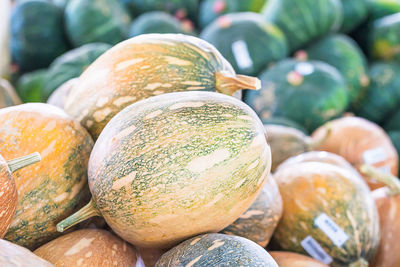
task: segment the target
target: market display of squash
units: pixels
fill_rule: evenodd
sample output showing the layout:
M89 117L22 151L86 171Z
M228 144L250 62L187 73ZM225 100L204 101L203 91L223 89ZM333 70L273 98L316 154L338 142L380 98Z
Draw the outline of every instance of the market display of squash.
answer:
M109 122L96 142L91 154L89 164L89 184L92 194L92 201L81 210L58 224L57 229L62 231L78 222L93 216L103 216L110 227L120 236L134 245L145 247L169 247L187 238L201 233L221 230L237 219L252 203L262 189L270 171L271 161L270 149L265 137L265 131L261 122L253 111L246 105L235 98L212 92L180 92L161 95L137 102L124 109ZM174 142L169 141L173 135Z
M206 234L191 238L173 248L163 255L157 263L155 267L182 266L243 266L266 267L278 267L278 266L271 256L262 247L251 241L245 238L220 234Z
M2 78L0 78L0 108L4 108L9 106L13 106L19 104L21 104L21 101L15 90L11 84L6 80Z
M104 267L127 266L136 266L137 258L137 252L133 247L118 237L108 231L97 229L83 229L69 233L51 241L36 249L34 253L38 256L50 262L56 266L100 266Z
M201 32L200 37L214 45L231 64L237 73L241 73L247 75L257 75L269 65L279 60L284 58L288 55L288 51L286 39L282 32L275 25L264 22L261 15L250 12L243 12L241 13L235 13L222 16L210 24ZM253 42L256 36L258 42Z
M374 123L362 118L356 117L344 117L329 122L330 135L315 149L326 151L340 155L356 168L358 169L364 164L368 164L397 176L399 165L399 160L397 152L390 139L383 129ZM324 125L317 129L312 135L315 139L324 135L328 126ZM383 186L382 183L376 182L372 180L366 180L372 189Z
M6 239L31 249L35 248L59 235L56 229L56 224L80 208L89 197L89 190L87 184L87 166L93 143L90 136L82 126L71 118L62 110L51 105L39 103L31 103L0 109L0 154L6 159L16 158L34 152L39 152L42 158L41 163L26 167L13 174L18 193L18 203L16 212L9 229L5 236Z
M267 181L263 189L251 206L234 222L222 231L221 233L230 235L241 236L253 241L262 247L266 247L282 215L282 201L278 187L272 176Z
M310 255L322 262L334 266L368 266L368 262L374 255L379 243L379 219L376 207L367 185L357 173L348 170L328 163L312 162L305 162L278 169L274 176L278 184L283 201L284 208L282 217L274 234L274 238L284 250Z
M3 267L24 267L28 266L43 267L54 267L54 265L37 256L29 250L25 248L10 242L6 240L0 239L0 265Z
M260 81L256 78L236 74L230 65L212 45L203 40L190 36L174 34L146 34L126 40L115 46L102 55L80 76L79 81L67 99L65 107L66 111L84 125L96 140L109 120L125 107L135 102L149 97L171 92L184 91L215 91L231 95L242 89L260 89Z
M3 238L8 229L13 218L16 210L18 198L17 194L17 190L14 179L12 174L20 169L40 161L40 154L35 153L27 156L7 161L0 155L0 201L1 205L0 228L0 238Z
M282 251L271 251L270 254L274 259L277 263L279 267L328 267L328 265L321 263L321 262L314 259L297 253Z

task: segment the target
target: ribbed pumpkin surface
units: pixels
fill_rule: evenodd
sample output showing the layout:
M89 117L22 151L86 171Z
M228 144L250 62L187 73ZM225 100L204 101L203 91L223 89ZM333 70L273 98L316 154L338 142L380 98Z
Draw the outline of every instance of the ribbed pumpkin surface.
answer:
M14 216L16 210L17 202L17 191L14 179L11 174L7 164L3 157L0 154L0 215L0 238L3 238Z
M60 220L66 217L77 209L80 203L88 198L89 192L87 185L87 167L89 156L93 143L89 135L85 129L60 109L46 104L35 104L31 103L8 108L0 109L0 139L3 143L0 147L0 153L4 158L11 159L26 155L35 151L39 152L42 157L41 163L30 166L18 171L14 176L18 192L18 204L16 213L10 228L5 237L6 239L29 248L34 248L57 236L55 224Z

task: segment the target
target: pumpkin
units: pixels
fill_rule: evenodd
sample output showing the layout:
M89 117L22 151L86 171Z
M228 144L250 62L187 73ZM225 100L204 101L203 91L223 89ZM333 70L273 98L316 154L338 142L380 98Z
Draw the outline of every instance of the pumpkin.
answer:
M369 74L371 81L370 87L368 89L365 93L364 97L360 99L359 107L354 110L357 115L379 124L382 124L391 117L393 113L397 112L400 102L400 78L398 74L400 71L400 64L393 62L375 62L370 65Z
M151 11L153 12L148 12L141 15L135 19L132 23L130 27L129 33L129 37L137 36L142 34L157 33L191 33L193 29L187 28L185 24L181 22L176 18L169 14L165 12L159 11Z
M251 206L234 222L222 231L220 233L231 235L241 236L253 241L263 247L267 245L278 223L282 213L282 201L278 187L272 176L267 181L263 189Z
M24 1L16 1L11 15L10 30L11 35L10 40L12 59L18 66L21 71L32 71L37 69L46 67L58 56L67 50L68 46L67 41L64 35L63 26L63 11L55 5L52 1L38 0L28 0Z
M278 166L283 162L289 158L313 149L319 146L319 144L329 135L328 131L325 136L324 136L319 139L314 139L306 135L302 132L294 128L278 125L269 124L271 125L264 125L267 133L267 140L271 147L271 152L273 156L272 161L272 165L271 170L275 171Z
M392 252L398 251L398 242L400 235L397 233L400 226L400 183L398 178L386 173L383 173L375 168L365 165L361 169L363 174L375 180L378 180L384 183L387 187L380 188L373 191L372 192L378 211L380 220L380 228L381 232L380 243L377 253L370 265L372 267L397 267L400 261L400 255Z
M92 194L92 201L85 207L56 226L61 231L78 222L92 216L101 214L113 231L129 242L140 247L166 248L199 233L222 230L240 216L253 202L261 190L270 170L271 159L270 150L262 123L249 107L235 98L212 92L179 92L157 96L135 103L121 111L109 122L97 141L90 156L89 167L89 184Z
M342 5L343 9L343 21L341 26L340 31L345 32L349 32L354 29L359 25L367 18L369 9L368 9L370 0L341 0Z
M79 208L81 203L87 201L89 194L87 183L87 167L89 156L93 143L87 131L77 122L72 119L62 110L51 105L39 103L32 103L0 109L0 139L3 143L0 147L0 154L5 158L15 158L33 151L38 151L42 157L42 163L24 168L17 172L14 177L18 193L18 203L16 213L9 229L4 238L30 249L35 248L57 236L56 223L65 218Z
M36 255L50 262L56 266L100 266L104 267L121 266L135 266L137 259L136 251L134 248L118 237L107 231L98 229L81 229L62 236L45 244L34 251Z
M342 76L337 69L321 61L299 61L292 59L285 59L261 73L259 77L262 82L262 86L261 90L255 91L247 91L244 96L244 101L254 109L261 119L273 117L284 117L290 119L303 126L309 131L313 130L329 120L338 116L347 108L348 102L348 91L347 86Z
M343 18L341 0L304 0L300 2L297 0L268 0L262 11L265 20L274 24L282 30L286 37L290 47L290 51L294 51L305 45L311 41L338 29L341 25Z
M45 82L48 71L47 69L41 69L23 74L18 80L16 85L16 89L22 101L26 103L29 102L45 102L47 97L46 98L45 88L44 90Z
M51 94L47 101L47 103L58 107L64 109L65 103L68 96L73 87L77 84L78 80L78 78L73 78L64 83Z
M241 13L228 14L220 17L209 25L201 32L200 37L214 45L223 56L230 62L237 73L248 75L257 75L269 65L288 56L288 46L285 37L278 27L264 21L261 15L251 12L239 12Z
M278 166L278 169L284 168L288 166L293 165L304 162L318 162L327 163L350 170L357 172L350 163L349 163L342 157L336 154L324 151L309 151L290 158L286 160Z
M96 140L104 127L111 118L125 107L135 102L152 96L175 91L216 91L231 95L236 91L244 88L255 89L261 87L258 79L246 76L236 75L230 65L213 46L202 40L191 36L172 34L147 34L132 38L121 43L109 50L101 56L80 76L79 81L67 99L65 110L84 125Z
M264 126L273 125L279 125L297 129L298 130L304 133L307 133L306 129L304 127L297 123L289 119L282 117L272 117L268 118L263 118L262 121L264 125Z
M369 83L367 63L367 59L355 41L345 35L339 34L332 34L308 46L303 50L298 51L297 56L300 61L305 59L312 60L319 60L329 64L337 69L341 73L347 84L349 95L349 102L353 105L360 105L359 101L366 93ZM345 0L345 2L355 2L351 0Z
M315 149L338 154L344 158L357 169L364 164L369 164L391 173L397 176L398 170L398 154L389 137L382 128L374 123L362 118L356 117L344 117L329 122L329 127L332 133ZM317 138L325 135L326 125L317 129L311 136ZM383 186L382 184L368 179L367 182L371 189Z
M0 203L2 203L0 215L0 238L3 238L14 216L16 210L17 204L17 191L16 187L12 173L20 169L37 162L40 161L40 156L38 153L34 153L34 154L8 161L5 161L3 157L0 154Z
M384 124L384 129L387 131L400 131L400 110L396 110L389 118L387 118Z
M308 254L326 264L333 264L330 266L368 266L368 261L372 259L379 243L379 219L374 201L366 184L357 173L328 163L312 162L304 162L279 169L274 175L279 187L282 196L284 208L282 217L274 234L274 238L281 247L285 250L304 254Z
M370 20L374 20L390 15L400 12L400 1L398 0L368 0L369 10L370 16Z
M21 101L12 86L7 80L0 78L0 108L21 104Z
M65 8L64 17L65 27L68 38L75 48L89 43L98 42L112 44L116 44L122 41L127 37L127 33L130 21L130 16L124 8L119 0L70 0Z
M280 267L328 267L328 265L322 263L314 259L297 253L282 251L271 251L270 254L274 259Z
M27 249L18 245L12 243L6 240L0 239L0 266L5 267L24 267L28 266L43 267L53 267L55 266L37 256Z
M271 256L262 247L251 241L242 237L232 236L221 234L206 234L191 238L173 248L163 255L157 263L155 267L182 266L241 266L264 267L278 267L278 266Z

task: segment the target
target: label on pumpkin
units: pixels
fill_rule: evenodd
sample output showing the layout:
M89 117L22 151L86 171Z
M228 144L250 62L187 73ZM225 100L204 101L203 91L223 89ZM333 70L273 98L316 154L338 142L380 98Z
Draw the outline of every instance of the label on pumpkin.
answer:
M369 164L373 164L381 162L387 159L387 157L385 151L382 147L378 147L373 149L367 150L363 153L362 158L363 156L364 163Z
M322 230L336 246L340 247L347 241L349 237L327 214L323 213L316 218L314 222L316 226Z
M333 260L323 249L318 243L315 239L310 236L308 236L300 242L305 251L313 258L326 264L330 264Z
M387 165L383 166L378 168L378 169L383 172L389 174L391 174L391 167Z
M232 43L232 51L235 58L237 64L240 69L247 69L252 67L253 66L253 62L250 56L246 42L242 40L239 40Z

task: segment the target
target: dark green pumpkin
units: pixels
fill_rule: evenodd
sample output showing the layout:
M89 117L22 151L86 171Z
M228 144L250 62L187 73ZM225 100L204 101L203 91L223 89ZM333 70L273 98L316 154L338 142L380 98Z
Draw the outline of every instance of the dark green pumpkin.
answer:
M368 3L368 7L370 15L370 20L374 20L377 19L400 12L400 0L367 0Z
M389 118L386 119L384 123L384 129L387 131L400 131L400 110L397 110L397 111L390 115Z
M400 155L400 131L389 131L388 134L399 155Z
M62 10L49 1L41 0L28 0L26 1L17 1L12 13L11 20L11 48L12 58L22 71L29 71L46 67L59 55L67 50L67 42L64 36L62 18Z
M240 12L260 12L262 8L266 2L266 0L244 0L246 1L240 0L205 0L200 4L199 15L199 23L201 28L203 28L213 21L221 15L229 13Z
M119 1L120 0L72 0L67 3L65 14L65 25L68 37L71 42L75 47L94 42L100 42L114 44L121 42L127 37L127 33L130 21L130 16Z
M162 11L155 11L151 12L148 12L141 15L133 21L130 27L129 33L129 37L133 37L138 35L152 33L187 33L191 32L190 29L186 29L184 25L178 19L167 13Z
M262 16L258 14L250 12L244 12L225 15L220 17L204 29L200 37L214 45L231 64L237 73L249 75L257 75L270 64L287 56L288 52L286 40L284 35L278 28L271 24L264 22Z
M384 17L373 22L368 34L369 42L368 48L370 57L374 59L390 61L388 60L395 60L400 63L400 12L395 14Z
M18 79L16 87L17 92L23 102L27 103L28 102L45 102L47 98L44 88L45 82L47 78L48 69L40 69L35 71L24 74Z
M343 9L343 20L342 25L340 29L340 31L344 32L348 32L354 29L355 28L367 18L368 12L368 0L341 0Z
M400 104L400 65L395 63L376 62L370 68L370 74L371 84L365 97L361 101L358 109L355 110L356 114L367 119L380 124L399 108Z
M265 20L278 26L284 33L287 38L291 52L305 45L311 41L330 32L339 28L342 22L342 6L340 0L269 0L262 11Z
M47 78L45 79L44 90L44 94L43 96L45 100L49 97L54 90L55 90L65 82L73 78L79 77L82 72L94 61L102 54L110 48L111 48L111 45L103 43L90 43L69 51L60 56L53 61L49 68Z
M277 116L288 118L298 123L306 128L310 132L325 122L339 115L346 109L348 102L348 94L347 87L343 78L337 69L325 63L317 61L309 61L301 62L291 59L286 59L278 63L271 68L262 73L259 77L262 81L262 86L261 90L255 91L247 91L244 97L244 101L253 108L262 119Z
M230 235L241 236L253 241L263 247L267 245L280 219L282 212L282 201L277 184L272 176L270 176L259 195L250 207L234 222L222 231L221 233Z
M251 241L245 238L236 236L232 236L221 234L205 234L189 239L173 248L161 256L155 267L182 266L194 266L199 267L216 266L240 266L263 267L278 267L278 266L271 256L262 247Z
M347 83L349 92L349 102L356 104L365 92L369 84L367 65L367 59L357 44L350 38L344 35L339 34L335 34L326 37L309 46L305 50L305 54L299 52L297 56L305 56L311 60L319 60L327 63L338 69Z

